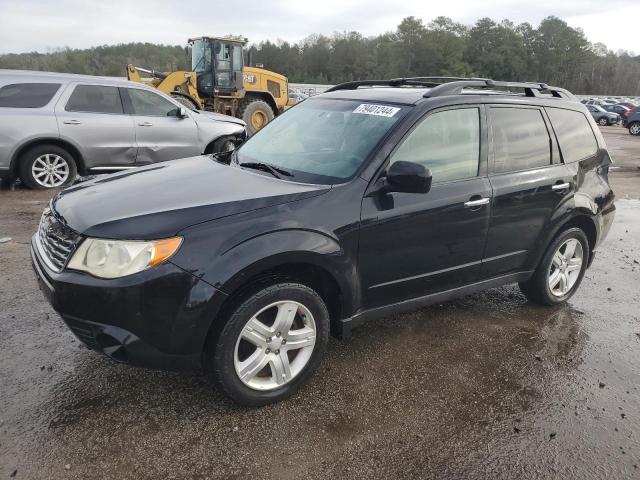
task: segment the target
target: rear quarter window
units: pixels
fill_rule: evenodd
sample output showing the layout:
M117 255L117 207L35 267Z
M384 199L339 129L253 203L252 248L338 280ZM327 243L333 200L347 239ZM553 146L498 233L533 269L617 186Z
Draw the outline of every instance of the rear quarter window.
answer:
M575 162L593 155L597 152L598 147L596 138L587 118L582 112L548 107L546 110L558 139L563 158L565 163Z
M59 89L62 84L56 83L18 83L6 85L0 88L0 107L13 108L38 108L43 107L48 104Z

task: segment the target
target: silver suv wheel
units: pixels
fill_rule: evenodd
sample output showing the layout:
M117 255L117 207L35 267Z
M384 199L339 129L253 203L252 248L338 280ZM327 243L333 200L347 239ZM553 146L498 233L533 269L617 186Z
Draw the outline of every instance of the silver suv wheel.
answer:
M629 130L632 135L640 135L640 122L635 122L630 125Z
M47 188L53 188L62 186L69 179L70 169L69 165L64 158L56 154L43 154L36 158L31 167L31 172L34 180L41 186Z
M300 303L293 301L285 300L273 303L258 311L245 325L236 342L234 357L235 372L243 383L253 389L263 391L274 390L288 383L302 371L309 361L314 349L316 337L316 323L309 309Z

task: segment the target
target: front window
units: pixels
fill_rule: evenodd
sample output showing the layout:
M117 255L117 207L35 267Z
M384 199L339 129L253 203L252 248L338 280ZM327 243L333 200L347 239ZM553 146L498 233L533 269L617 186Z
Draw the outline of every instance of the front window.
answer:
M128 89L129 96L133 107L134 115L145 116L178 117L180 108L178 107L168 100L153 92L139 89Z
M210 40L200 39L194 41L192 45L192 70L198 73L211 71L211 58L212 60L211 44Z
M299 104L268 124L244 144L237 152L237 160L240 164L248 162L260 162L289 171L293 174L292 180L308 183L330 184L339 183L353 176L384 136L405 114L409 107L404 107L343 100L325 99L310 99Z

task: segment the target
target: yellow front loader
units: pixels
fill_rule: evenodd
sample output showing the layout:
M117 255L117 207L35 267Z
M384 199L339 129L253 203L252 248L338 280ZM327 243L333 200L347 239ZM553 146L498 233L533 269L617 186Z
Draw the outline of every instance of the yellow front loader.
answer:
M286 108L289 102L288 93L288 82L285 76L264 69L244 65L243 48L247 39L236 37L206 37L189 38L192 66L191 71L162 72L127 64L127 76L130 81L140 82L152 86L173 97L189 108L202 109L230 115L243 119L247 125L247 131L249 135L253 134Z

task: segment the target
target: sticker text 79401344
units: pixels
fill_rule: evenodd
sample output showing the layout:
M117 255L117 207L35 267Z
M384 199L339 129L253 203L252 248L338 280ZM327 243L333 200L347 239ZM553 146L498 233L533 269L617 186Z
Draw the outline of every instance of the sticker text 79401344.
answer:
M354 113L372 115L388 117L393 117L401 108L382 105L366 104L361 104L352 112Z

